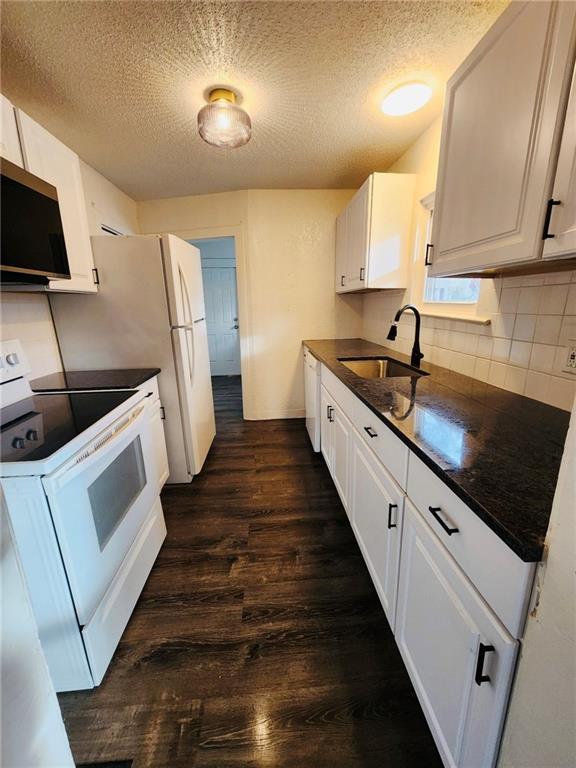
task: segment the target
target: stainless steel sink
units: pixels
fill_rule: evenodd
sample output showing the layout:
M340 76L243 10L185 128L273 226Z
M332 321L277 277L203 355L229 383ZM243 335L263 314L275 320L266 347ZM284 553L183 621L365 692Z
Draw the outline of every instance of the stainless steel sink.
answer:
M337 358L343 365L360 377L367 379L373 379L397 377L408 377L417 378L428 374L424 371L419 370L388 357L376 357L374 358Z

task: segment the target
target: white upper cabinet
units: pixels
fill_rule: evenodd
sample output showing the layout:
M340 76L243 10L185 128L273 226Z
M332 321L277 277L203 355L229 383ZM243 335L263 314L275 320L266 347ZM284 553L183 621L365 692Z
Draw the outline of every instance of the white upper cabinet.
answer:
M450 79L446 95L432 237L433 247L430 275L455 275L521 265L533 265L542 259L544 222L553 184L559 142L565 115L567 95L574 64L576 2L513 2ZM566 164L574 165L574 128L571 139L567 137Z
M1 115L0 130L0 155L4 158L20 167L23 167L23 162L21 149L17 126L15 111L13 106L10 101L0 94Z
M410 174L375 173L368 178L339 216L336 223L336 263L335 284L337 293L390 288L395 289L407 287L412 211L414 195L414 176Z
M64 291L94 293L97 289L94 273L94 266L90 239L86 205L80 172L80 163L77 155L22 111L16 110L24 160L24 168L56 187L57 191L71 276L70 280L49 280L49 291Z
M545 239L543 256L546 260L576 255L576 69L572 82L565 123L561 141L557 170L551 198L551 214L547 232L549 236Z

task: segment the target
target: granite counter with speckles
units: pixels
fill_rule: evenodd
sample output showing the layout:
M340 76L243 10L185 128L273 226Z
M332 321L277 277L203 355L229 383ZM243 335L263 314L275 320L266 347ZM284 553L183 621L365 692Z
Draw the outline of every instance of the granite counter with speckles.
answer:
M359 377L339 362L339 358L387 355L408 364L410 359L401 353L361 339L334 340L307 340L303 342L313 355L324 364L358 397L524 561L535 562L541 560L570 414L564 411L428 363L424 360L421 366L429 375L414 379L407 377L369 380Z

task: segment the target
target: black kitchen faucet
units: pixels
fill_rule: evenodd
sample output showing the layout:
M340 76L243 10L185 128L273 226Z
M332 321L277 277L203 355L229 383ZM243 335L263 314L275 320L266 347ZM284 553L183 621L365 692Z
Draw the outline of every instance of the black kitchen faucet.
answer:
M397 327L396 323L400 320L401 315L407 310L412 310L415 316L415 336L411 354L411 365L416 368L420 368L420 362L424 356L420 350L419 338L420 336L420 323L421 321L420 314L416 307L410 304L406 304L402 308L398 310L387 336L387 340L395 340L397 335Z

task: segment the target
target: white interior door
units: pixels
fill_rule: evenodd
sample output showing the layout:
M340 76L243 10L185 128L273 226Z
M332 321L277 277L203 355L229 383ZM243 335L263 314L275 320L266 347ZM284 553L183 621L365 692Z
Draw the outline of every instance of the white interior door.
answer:
M238 315L236 281L236 270L234 266L218 267L204 266L202 270L203 279L208 339L211 369L213 375L239 375L241 371L240 366L240 355Z

